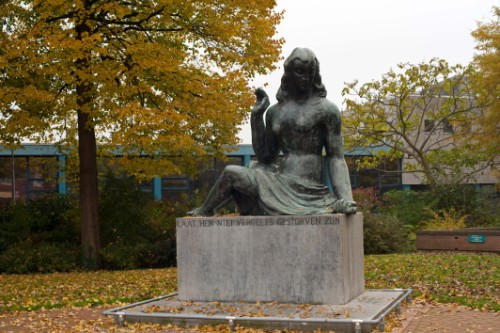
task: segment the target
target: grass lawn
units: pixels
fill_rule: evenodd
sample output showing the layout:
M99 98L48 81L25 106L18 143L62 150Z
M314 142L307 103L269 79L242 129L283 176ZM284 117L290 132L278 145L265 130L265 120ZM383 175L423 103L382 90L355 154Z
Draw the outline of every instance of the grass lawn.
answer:
M414 296L424 300L465 305L474 308L500 312L500 256L495 254L455 253L414 253L408 254L372 255L365 257L366 289L395 288L413 288ZM175 292L177 284L175 268L141 270L84 272L20 275L0 275L0 313L56 308L92 307L106 305L118 306Z
M365 257L365 270L366 288L413 288L413 296L427 301L434 301L442 303L453 303L481 310L500 311L500 255L496 254L459 253L439 252L420 252L409 254L374 255Z

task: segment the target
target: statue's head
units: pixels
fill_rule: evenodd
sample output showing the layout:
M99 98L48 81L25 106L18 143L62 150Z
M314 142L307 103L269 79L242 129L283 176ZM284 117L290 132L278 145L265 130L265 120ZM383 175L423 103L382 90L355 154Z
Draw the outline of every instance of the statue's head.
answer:
M281 85L276 96L277 100L281 103L294 94L300 94L309 91L311 91L313 95L321 97L326 97L326 90L321 81L321 77L319 71L319 62L314 54L310 49L304 48L296 48L286 60L285 59L284 68L285 72L281 80Z

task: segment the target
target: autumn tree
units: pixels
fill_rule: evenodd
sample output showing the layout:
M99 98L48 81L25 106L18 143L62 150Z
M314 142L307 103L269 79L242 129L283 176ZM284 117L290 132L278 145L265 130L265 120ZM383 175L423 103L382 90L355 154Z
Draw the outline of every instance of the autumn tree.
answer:
M99 250L99 234L97 212L97 156L121 154L120 164L130 173L139 177L172 173L191 165L195 157L207 154L222 154L223 146L236 143L237 125L244 120L254 99L248 79L273 69L283 42L272 37L283 14L274 11L275 0L129 0L51 0L0 0L0 140L8 147L18 145L24 140L57 143L69 150L78 146L81 219L83 252L89 266L98 266Z
M470 139L482 145L483 149L490 150L493 154L500 155L500 143L499 139L500 135L500 7L493 7L494 19L489 22L479 23L477 28L472 34L477 42L476 48L479 52L474 56L474 63L479 69L474 79L477 86L478 96L483 102L487 106L484 110L484 115L478 119L474 127L475 131L472 134ZM500 176L497 169L496 176Z
M464 139L470 134L477 119L482 116L483 105L476 98L475 88L470 79L476 73L473 66L449 65L445 60L434 59L418 64L400 64L397 69L384 74L380 80L362 84L355 82L346 85L342 93L346 98L346 110L344 114L345 141L347 147L383 147L383 149L374 149L373 156L365 159L362 164L372 167L378 164L381 158L404 158L403 171L416 173L423 181L431 186L442 184L461 183L473 178L475 174L491 166L494 158L491 151L484 149L476 142Z

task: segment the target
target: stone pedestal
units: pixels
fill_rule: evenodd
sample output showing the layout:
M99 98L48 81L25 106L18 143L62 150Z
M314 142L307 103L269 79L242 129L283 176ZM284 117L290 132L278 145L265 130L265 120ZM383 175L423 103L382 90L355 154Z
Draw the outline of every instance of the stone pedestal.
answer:
M178 295L179 300L206 301L221 301L268 302L316 304L345 304L364 291L362 213L348 216L342 214L302 216L234 216L181 218L177 219L177 231Z

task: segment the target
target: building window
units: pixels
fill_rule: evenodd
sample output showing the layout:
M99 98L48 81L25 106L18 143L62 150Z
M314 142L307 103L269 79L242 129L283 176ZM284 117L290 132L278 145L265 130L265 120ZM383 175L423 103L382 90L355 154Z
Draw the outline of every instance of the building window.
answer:
M12 185L12 179L13 175L12 170L12 159L9 157L1 157L0 160L0 207L5 206L12 198L12 194L13 190Z
M431 132L434 128L434 121L429 119L425 119L427 120L424 120L425 132Z
M384 159L381 163L380 168L380 172L379 176L380 178L379 182L380 190L384 191L392 189L400 188L402 179L401 178L400 159L389 160L391 159Z
M150 195L153 196L153 181L151 178L150 180L146 180L141 182L140 181L139 188L141 191Z
M348 167L351 185L353 189L358 187L358 182L357 175L358 177L357 169L357 165L356 158L358 157L352 156L345 156L345 160Z
M453 131L453 125L446 119L444 120L443 121L443 131L448 133L452 133Z
M190 182L188 176L168 176L162 178L161 182L162 200L170 202L184 202L188 200L190 195Z
M12 157L0 157L0 207L4 206L11 200L23 200L28 201L41 199L46 193L57 192L57 170L58 166L57 157L53 156L17 156L12 159Z
M395 188L400 188L401 184L401 175L400 160L398 159L391 160L387 158L381 160L379 165L375 168L369 169L362 169L358 170L357 166L363 158L363 156L345 156L345 159L348 166L352 188L365 188L374 187L379 189L382 191L389 190Z
M57 191L57 171L58 163L56 157L36 157L32 156L27 158L28 164L28 175L26 193L27 200L37 200L43 197L46 193L55 192Z

